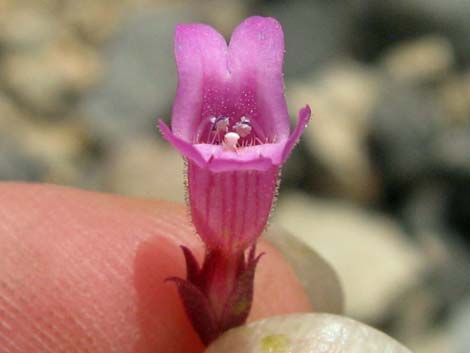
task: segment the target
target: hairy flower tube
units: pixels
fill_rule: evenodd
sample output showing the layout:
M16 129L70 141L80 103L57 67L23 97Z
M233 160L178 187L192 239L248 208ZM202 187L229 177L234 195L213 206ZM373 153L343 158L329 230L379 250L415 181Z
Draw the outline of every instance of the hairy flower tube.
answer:
M222 35L209 26L201 24L178 25L175 34L175 49L178 77L178 86L171 119L171 130L160 120L159 127L163 135L186 159L189 203L192 220L198 234L206 246L206 253L201 267L189 249L183 247L187 270L187 279L172 278L176 283L187 314L203 342L208 344L227 329L244 323L251 308L254 273L259 257L255 255L255 243L266 226L277 190L280 170L310 119L310 108L307 106L300 110L296 128L291 133L284 91L283 72L284 39L281 25L274 18L250 17L241 23L235 30L228 45Z

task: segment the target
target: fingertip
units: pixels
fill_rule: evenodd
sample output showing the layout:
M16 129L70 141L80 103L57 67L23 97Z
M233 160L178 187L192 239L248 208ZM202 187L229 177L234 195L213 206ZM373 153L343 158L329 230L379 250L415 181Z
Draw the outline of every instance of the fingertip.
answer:
M263 252L266 254L260 259L255 277L255 290L252 310L248 320L250 321L257 320L271 316L301 312L307 312L312 310L308 296L295 274L293 268L286 261L279 251L267 241L259 241L259 252Z
M164 281L171 276L185 277L184 258L179 245L184 244L200 258L204 250L188 220L186 207L172 203L132 199L47 185L15 184L0 184L1 203L0 222L3 230L0 234L0 247L5 255L0 260L0 294L5 300L0 302L0 312L6 313L4 325L0 325L0 337L12 337L7 350L12 353L34 351L77 351L77 347L87 352L131 352L199 353L204 349L185 315L174 284ZM308 299L290 267L272 246L261 242L260 249L268 254L261 260L255 283L255 296L251 320L273 315L311 310Z
M252 324L233 329L227 332L209 346L205 353L234 353L283 352L308 353L312 352L333 353L339 352L344 353L352 353L356 352L367 353L411 353L408 349L390 337L368 326L345 317L327 314L299 314L274 317L252 323Z

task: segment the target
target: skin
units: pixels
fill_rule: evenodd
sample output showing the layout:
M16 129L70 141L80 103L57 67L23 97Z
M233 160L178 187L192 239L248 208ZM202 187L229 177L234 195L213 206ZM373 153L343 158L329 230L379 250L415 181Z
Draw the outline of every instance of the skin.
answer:
M185 244L201 257L203 249L189 222L185 206L166 202L127 198L48 185L8 183L0 183L0 347L10 353L57 352L130 352L201 353L204 349L187 319L173 284L164 282L168 276L184 276L185 270L179 244ZM291 268L273 247L262 242L258 250L267 252L260 263L255 282L255 296L250 321L274 315L310 311L311 307L305 294Z
M329 314L313 313L303 313L273 317L245 326L236 328L225 333L209 347L206 353L319 353L411 353L408 349L384 334L372 328L353 320L343 317Z
M189 222L186 207L173 203L129 198L82 191L49 185L0 183L0 351L11 353L104 353L161 353L201 353L205 350L187 319L174 286L164 280L170 276L184 276L185 271L179 245L184 244L189 247L201 258L203 249ZM298 323L296 316L279 317L230 331L214 343L207 352L228 353L259 353L260 346L273 353L272 344L276 344L275 351L285 353L278 346L278 328L282 326L284 335L290 337L290 343L300 342L300 346L292 346L291 353L300 353L320 350L324 353L383 352L410 353L390 338L367 326L340 316L325 316L321 314L308 314ZM260 242L259 250L267 253L260 262L255 281L255 296L249 321L285 314L312 311L307 296L287 262L268 243ZM340 327L341 335L327 333L333 330L337 333ZM319 270L312 267L312 276ZM329 293L333 298L340 293ZM327 346L322 338L328 338Z

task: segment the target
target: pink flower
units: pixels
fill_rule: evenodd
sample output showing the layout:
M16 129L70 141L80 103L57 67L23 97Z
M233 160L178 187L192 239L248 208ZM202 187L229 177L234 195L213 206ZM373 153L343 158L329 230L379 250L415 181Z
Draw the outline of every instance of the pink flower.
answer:
M289 155L310 118L310 110L308 106L300 110L297 126L290 135L289 118L285 96L282 70L284 49L283 31L279 23L274 18L250 17L240 24L235 30L228 46L222 35L209 26L200 24L178 25L175 36L175 50L179 82L171 122L172 131L160 120L159 126L163 136L188 160L188 175L189 197L193 221L200 236L209 248L220 248L230 252L234 249L243 250L253 243L264 229L271 209L277 186L279 170Z
M251 306L254 272L257 261L254 245L265 227L276 195L280 169L293 149L310 118L310 110L308 106L300 110L297 126L291 134L285 96L282 70L284 50L284 40L281 25L273 18L249 17L236 28L228 45L222 36L210 26L200 24L178 25L175 36L175 51L178 73L178 87L171 120L171 130L160 120L159 127L164 137L184 156L188 163L187 176L191 216L197 232L205 244L207 251L201 269L188 248L183 248L187 266L187 280L172 278L177 284L187 313L203 342L208 343L224 331L245 321ZM249 254L245 256L245 250L252 246Z

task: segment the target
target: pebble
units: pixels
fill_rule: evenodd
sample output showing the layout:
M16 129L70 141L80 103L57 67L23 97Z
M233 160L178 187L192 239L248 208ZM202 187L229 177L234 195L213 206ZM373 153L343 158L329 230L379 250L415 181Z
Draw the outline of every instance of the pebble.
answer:
M449 75L448 79L438 88L438 98L446 111L445 117L447 120L449 126L461 127L470 125L470 71L465 71L465 72Z
M0 180L14 180L50 182L62 184L77 185L83 172L82 165L79 161L83 160L88 146L88 142L83 128L72 121L58 122L50 122L33 120L16 108L8 98L0 94L0 139L2 143L1 153L3 161L0 165Z
M70 1L64 2L61 13L61 17L67 27L73 29L83 39L90 43L101 44L111 37L125 13L127 8L127 1L91 0L81 0L80 2L74 1Z
M431 150L432 156L434 160L434 164L437 168L437 169L453 175L463 176L469 178L470 178L470 123L468 126L459 128L447 129L441 132L432 143Z
M412 41L405 42L401 42L387 50L382 59L382 66L388 76L397 81L404 81L409 84L424 83L433 82L444 77L448 74L455 63L455 57L452 45L447 38L435 35L423 37Z
M366 322L379 322L386 314L389 307L399 295L419 282L425 263L423 256L392 219L382 215L363 210L355 206L340 201L322 201L299 194L290 194L280 197L278 208L275 214L275 219L278 223L315 250L329 262L337 272L344 289L346 305L345 313Z
M452 332L452 336L455 348L454 353L468 353L470 350L470 338L468 332L470 325L470 296L467 299L458 304L458 305L454 310L451 321Z
M175 25L179 23L188 23L196 21L190 8L181 8L176 6L157 10L148 9L129 13L117 32L115 32L104 47L103 60L107 65L99 83L84 98L78 108L85 124L93 126L92 134L96 139L101 141L105 144L115 144L124 139L151 133L153 137L156 133L156 118L166 118L170 116L171 104L176 88L176 71L173 54L173 37Z
M468 19L470 15L470 2L465 0L451 0L447 1L435 0L398 0L392 1L370 0L354 1L351 5L357 8L356 19L365 27L363 35L368 41L364 43L367 49L384 46L386 47L403 39L436 33L445 36L452 44L459 62L470 64L470 42L467 37L470 30L470 23Z
M336 1L323 1L297 0L295 1L279 1L271 3L262 10L264 14L276 18L283 25L285 38L286 51L284 71L287 77L293 77L302 78L313 70L318 70L337 58L346 51L349 44L349 39L354 31L352 19L348 11L348 7Z
M380 76L372 70L353 62L333 64L320 75L316 75L308 79L291 82L287 90L289 106L292 110L291 116L297 117L296 109L308 103L312 109L313 115L311 123L306 130L302 138L311 154L326 171L327 175L319 175L319 179L329 179L326 185L320 184L323 191L340 196L344 196L362 202L370 202L377 198L378 190L377 179L368 156L366 138L368 134L370 122L370 113L378 98L380 83Z
M0 16L0 46L9 51L17 51L34 50L52 41L60 30L59 24L56 18L49 12L37 8L21 7L9 11L7 16Z
M5 88L21 103L36 113L42 114L50 118L62 118L65 112L84 90L90 87L95 81L99 73L99 59L93 51L71 41L58 42L31 53L13 53L4 57L0 65L0 74Z
M412 185L428 175L432 164L431 146L438 132L439 125L445 115L443 107L439 104L437 96L434 92L393 82L388 82L371 113L371 121L368 140L370 153L376 167L383 175L387 184L404 185Z
M125 195L138 197L155 198L179 202L184 202L185 198L184 173L185 167L182 159L172 147L170 147L166 141L160 141L156 139L145 139L130 141L114 148L110 152L110 156L105 166L104 179L104 186L106 190Z

